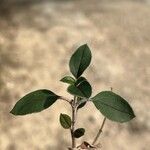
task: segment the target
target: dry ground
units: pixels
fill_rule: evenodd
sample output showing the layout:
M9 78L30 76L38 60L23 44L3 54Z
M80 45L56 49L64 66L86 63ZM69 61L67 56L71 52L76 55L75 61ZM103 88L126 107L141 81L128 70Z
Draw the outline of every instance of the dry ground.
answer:
M70 111L69 107L66 108L64 103L58 102L50 109L46 110L39 114L34 114L29 116L19 117L12 116L9 112L17 100L26 93L41 88L48 88L62 95L69 96L65 91L66 86L58 81L64 75L69 74L68 63L71 53L81 44L88 43L92 50L93 56L92 64L85 74L93 86L93 95L102 90L108 90L112 86L115 92L128 99L135 111L136 119L126 124L118 124L107 120L104 132L100 139L102 150L149 150L150 144L150 100L150 29L150 4L148 0L134 0L130 1L116 0L68 0L52 1L44 0L42 1L36 0L31 3L30 1L16 2L12 1L7 5L1 5L0 12L0 150L65 150L70 142L70 134L59 126L58 120L60 112L66 113ZM84 139L80 139L79 142L85 140L91 142L98 129L99 125L103 118L97 110L95 110L93 104L89 104L79 112L79 116L78 126L84 126L87 131Z

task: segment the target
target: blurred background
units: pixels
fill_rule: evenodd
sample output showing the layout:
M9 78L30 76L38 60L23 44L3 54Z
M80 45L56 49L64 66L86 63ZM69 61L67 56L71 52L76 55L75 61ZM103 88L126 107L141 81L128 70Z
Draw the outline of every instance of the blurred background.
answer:
M99 140L103 150L150 150L150 67L150 0L56 0L0 0L0 150L66 150L66 146L70 146L70 136L69 132L61 128L58 121L60 113L70 113L70 108L63 102L59 101L50 108L40 113L19 117L12 116L9 112L19 98L32 91L43 88L47 88L59 94L67 97L71 97L66 91L67 86L59 81L63 76L69 75L68 62L73 51L82 44L88 43L92 51L93 56L92 63L85 75L93 86L93 96L103 90L109 90L112 86L114 91L127 99L132 106L136 114L136 118L130 122L125 124L120 124L107 120L103 133ZM78 140L78 144L85 140L92 143L94 137L98 130L103 117L89 102L83 109L79 111L77 127L85 127L86 131L85 137Z

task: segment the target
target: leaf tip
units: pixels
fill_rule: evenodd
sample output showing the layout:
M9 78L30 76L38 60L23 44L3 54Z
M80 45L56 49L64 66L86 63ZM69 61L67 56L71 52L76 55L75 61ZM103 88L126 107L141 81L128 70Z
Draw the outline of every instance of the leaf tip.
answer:
M132 118L133 120L136 116L134 112L133 113L133 118Z
M16 116L17 115L19 115L14 111L14 107L9 113Z
M13 114L13 110L12 109L9 113Z

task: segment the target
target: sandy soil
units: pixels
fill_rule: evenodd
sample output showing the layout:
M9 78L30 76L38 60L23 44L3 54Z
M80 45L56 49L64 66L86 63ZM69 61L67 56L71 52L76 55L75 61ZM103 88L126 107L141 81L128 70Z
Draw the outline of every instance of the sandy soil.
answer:
M33 90L44 88L50 89L56 93L70 97L65 90L67 86L59 82L60 78L65 75L69 74L68 62L71 54L78 46L84 43L88 43L92 50L93 56L92 63L85 75L93 86L93 96L100 91L105 90L109 90L111 86L116 93L120 94L127 99L135 111L136 119L126 124L118 124L114 122L107 121L104 131L100 139L102 150L149 150L150 144L150 104L149 100L150 94L150 28L150 4L148 0L134 0L130 1L116 0L91 0L70 0L52 1L44 0L42 1L36 0L33 2L28 1L18 2L12 1L7 5L1 5L0 12L0 150L65 150L70 143L69 132L61 128L58 121L60 113L70 113L70 108L60 101L59 101L49 109L37 114L21 117L15 117L8 113L18 99L25 94ZM85 138L78 140L78 145L84 140L91 142L98 129L103 118L91 103L89 104L79 112L77 126L86 128Z

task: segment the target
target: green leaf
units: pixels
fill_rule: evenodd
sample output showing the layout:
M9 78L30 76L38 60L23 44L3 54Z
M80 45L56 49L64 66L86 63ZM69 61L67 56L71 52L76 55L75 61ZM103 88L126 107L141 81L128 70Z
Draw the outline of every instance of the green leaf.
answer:
M88 98L91 96L92 92L92 88L88 81L87 80L80 80L82 81L77 84L75 82L75 85L70 85L67 90L70 94L80 97L85 98L83 97ZM83 77L81 78L83 79ZM77 81L78 83L78 80Z
M75 85L78 86L81 82L86 81L88 80L84 77L80 77L76 80Z
M84 135L85 131L85 129L83 128L79 128L74 131L74 136L75 138L79 138Z
M97 109L107 118L113 121L120 122L122 123L125 122L129 121L135 117L134 113L131 107L126 100L125 100L120 96L110 91L104 91L102 92L101 92L94 97L93 96L92 100Z
M87 44L83 44L85 45L80 46L74 53L71 57L69 64L70 70L72 74L73 74L75 78L79 78L89 65L91 61L91 52Z
M86 105L86 102L84 102L80 104L77 108L78 109L80 109ZM83 99L79 97L77 99L78 103L79 102Z
M71 126L71 118L66 114L60 114L60 118L59 118L61 126L66 129L69 129Z
M78 109L80 109L86 105L86 102L84 102L80 104L77 108Z
M38 90L30 93L26 95L17 102L14 107L10 112L11 113L15 115L25 115L27 114L39 112L51 106L59 97L60 96L58 96L54 93L50 91L45 89L40 89L42 90Z
M75 84L76 80L75 82L75 79L70 76L66 76L59 81L61 81L65 83L71 84Z

